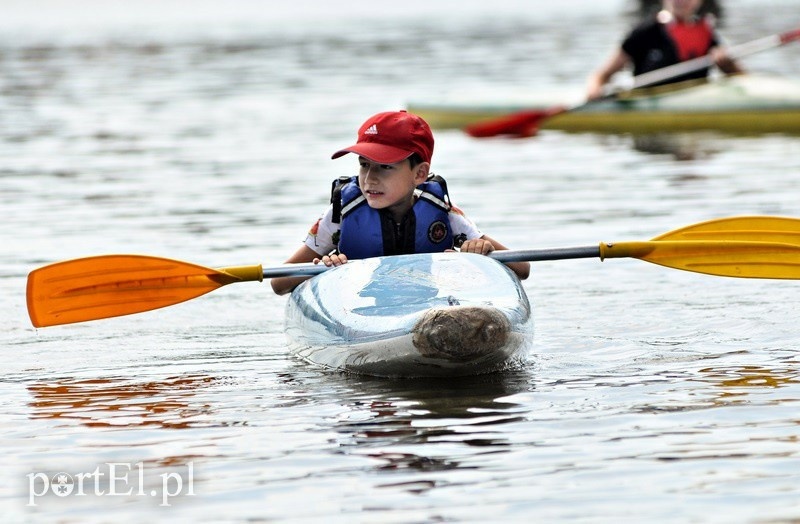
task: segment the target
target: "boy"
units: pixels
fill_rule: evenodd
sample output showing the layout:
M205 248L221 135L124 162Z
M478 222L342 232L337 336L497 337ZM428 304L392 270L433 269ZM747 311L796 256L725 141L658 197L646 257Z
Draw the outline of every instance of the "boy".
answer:
M589 77L586 96L590 100L602 97L604 93L604 87L615 73L621 70L629 64L633 64L633 75L636 76L681 62L709 54L713 55L716 65L727 74L743 73L742 68L726 54L715 31L711 16L699 18L697 14L704 0L663 0L662 9L654 19L647 20L633 30L603 66ZM671 79L667 83L707 77L708 68Z
M348 260L373 256L447 251L459 247L462 252L486 254L507 248L497 241L485 235L459 210L450 204L445 181L429 172L435 140L428 125L422 118L405 111L379 113L368 119L359 129L357 144L333 153L333 160L352 152L358 155L360 169L357 177L335 182L331 206L311 229L303 245L288 259L287 263L320 262L328 266L339 266ZM308 277L282 277L270 280L273 290L280 295L288 293ZM520 279L527 278L531 269L528 262L507 263Z

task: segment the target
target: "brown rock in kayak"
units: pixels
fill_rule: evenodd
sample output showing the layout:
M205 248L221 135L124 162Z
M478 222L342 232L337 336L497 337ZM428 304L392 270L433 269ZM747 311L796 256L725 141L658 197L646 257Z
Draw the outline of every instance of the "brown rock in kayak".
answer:
M430 310L419 320L412 331L414 344L425 357L459 361L466 361L474 359L503 347L506 343L511 329L510 323L501 312L493 308L452 306L452 307Z

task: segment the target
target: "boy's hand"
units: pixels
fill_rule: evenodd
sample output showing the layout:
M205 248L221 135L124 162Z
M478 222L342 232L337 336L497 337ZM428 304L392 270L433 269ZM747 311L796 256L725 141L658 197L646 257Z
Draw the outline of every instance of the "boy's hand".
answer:
M347 263L347 257L343 254L334 254L332 255L326 255L321 258L315 258L313 261L314 264L318 264L321 262L328 267L337 266Z
M490 241L483 239L472 239L470 240L466 240L462 245L460 249L461 252L466 252L487 255L495 250L494 245Z

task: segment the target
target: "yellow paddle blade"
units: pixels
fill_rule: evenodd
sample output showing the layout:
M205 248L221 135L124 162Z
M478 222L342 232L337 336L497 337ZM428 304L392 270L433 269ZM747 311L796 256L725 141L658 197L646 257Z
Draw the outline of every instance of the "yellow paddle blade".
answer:
M712 275L748 278L787 279L800 279L800 245L788 243L739 240L652 240L654 241L607 243L600 243L600 259L611 258L632 257L668 267Z
M765 216L741 216L716 219L691 225L663 234L652 239L654 241L702 240L707 241L715 240L771 242L800 245L800 219L796 218Z
M138 255L107 255L71 260L57 263L34 270L29 274L27 286L27 302L29 315L34 326L41 327L100 319L147 311L186 301L233 282L262 279L261 266L247 266L216 270L188 263L164 258Z

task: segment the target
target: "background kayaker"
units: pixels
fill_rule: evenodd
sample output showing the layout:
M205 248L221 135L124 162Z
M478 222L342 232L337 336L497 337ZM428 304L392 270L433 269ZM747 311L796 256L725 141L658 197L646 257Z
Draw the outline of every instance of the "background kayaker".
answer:
M710 14L700 17L698 13L703 5L703 0L663 0L662 9L654 16L641 23L628 34L620 46L602 66L589 77L587 88L587 98L591 100L608 94L604 88L614 74L631 65L635 76L708 54L712 55L718 68L726 74L742 73L743 70L735 60L728 56L714 27L714 17ZM706 78L710 69L706 68L669 79L661 84Z
M358 199L365 198L368 208L363 206L359 214L363 224L354 222L345 229L341 222L348 220L346 211L336 209L333 203L311 228L303 244L286 262L291 263L322 263L328 266L338 266L347 262L347 253L337 251L344 243L343 233L350 237L350 245L364 253L377 251L386 254L410 254L414 252L450 251L460 243L460 252L488 254L495 250L507 250L504 245L481 232L463 213L446 199L439 220L434 211L424 211L426 217L434 212L430 227L424 222L418 187L428 185L434 141L430 127L421 117L405 111L379 113L371 117L359 128L357 143L333 154L333 159L352 153L359 155L358 185L353 184L343 191L359 192ZM278 294L286 294L308 277L283 277L270 280L273 290ZM528 278L531 265L525 261L506 264L521 279ZM425 241L425 232L430 241L422 251L415 241ZM387 245L399 246L393 253L384 253ZM371 231L378 231L378 235L367 236L363 231L371 227ZM338 224L334 217L343 213L344 217ZM449 243L444 241L437 243L442 238L450 239ZM364 247L364 243L381 244ZM391 238L391 244L387 244L387 236Z

